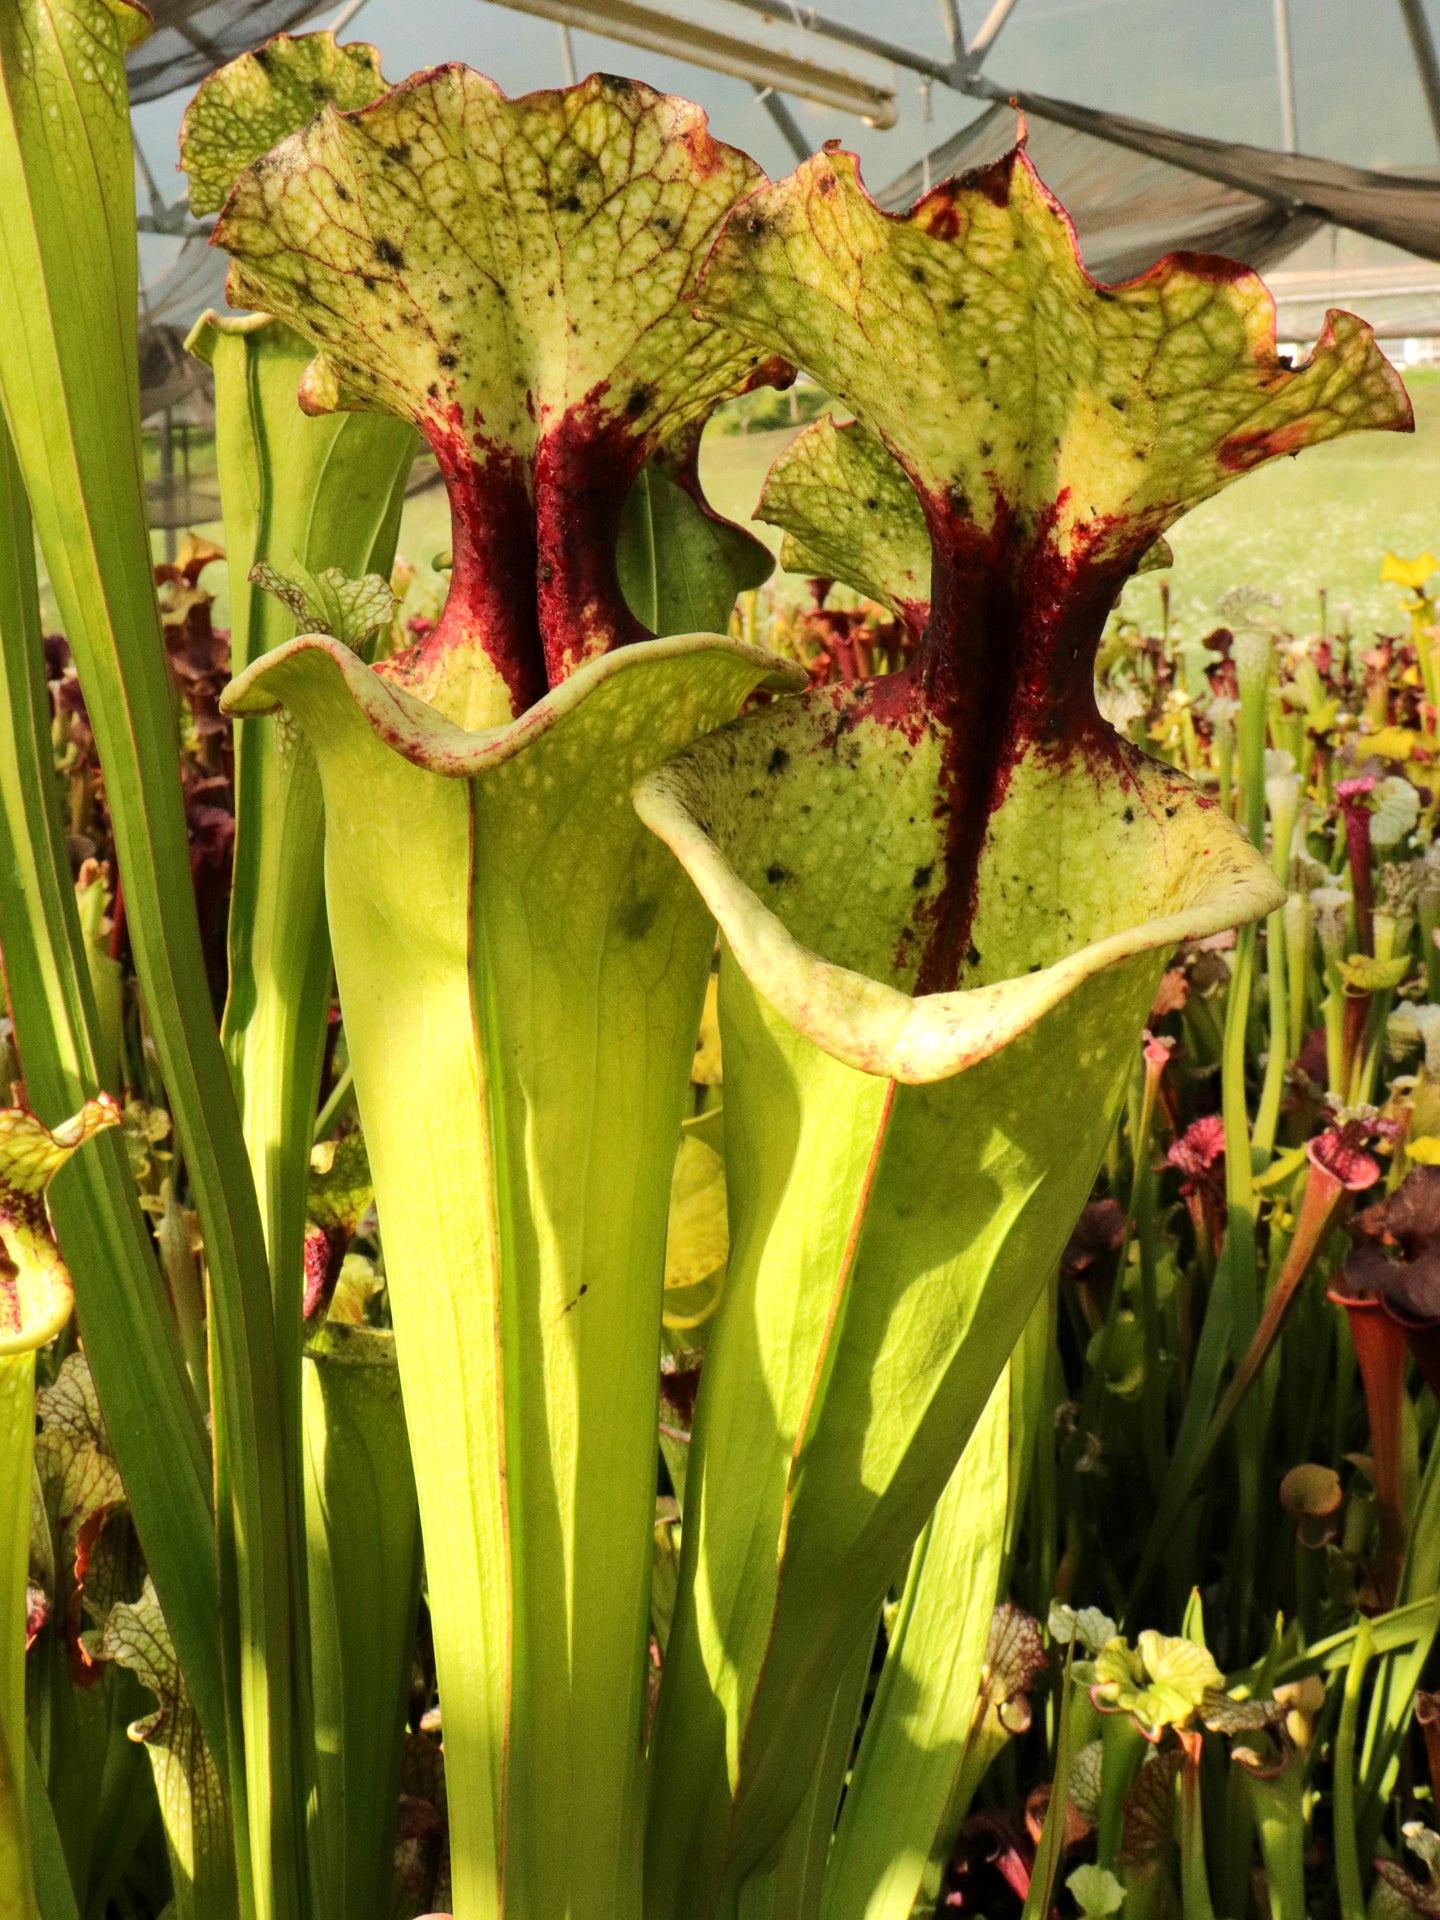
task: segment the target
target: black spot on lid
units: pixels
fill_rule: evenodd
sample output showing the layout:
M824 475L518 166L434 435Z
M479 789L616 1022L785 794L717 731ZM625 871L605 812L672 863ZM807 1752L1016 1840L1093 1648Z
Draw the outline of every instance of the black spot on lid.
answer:
M458 356L453 352L447 350L439 353L437 357L440 366L448 370L455 368L458 364Z
M629 417L635 418L644 412L651 403L653 396L651 388L640 384L632 390L626 401L625 410Z
M774 776L782 772L789 766L790 756L788 750L781 746L776 746L770 756L767 766L767 771Z
M395 271L402 271L406 265L402 250L385 236L378 236L374 243L374 251L377 258L385 265Z
M1134 818L1134 811L1133 807L1127 805L1123 812L1123 819L1126 825L1133 824Z
M617 915L618 928L622 935L633 942L637 942L644 937L652 925L658 912L658 901L652 897L629 901Z
M973 968L980 966L981 956L978 950L972 943L968 949L966 959L969 966Z
M342 203L349 204L352 197L348 190L342 184L336 183L336 193L337 197Z
M919 265L911 268L911 275L912 281L921 286L928 284L924 270Z
M578 195L572 190L561 198L557 203L560 210L570 213L579 213L582 209L582 203Z
M766 875L767 881L773 885L778 885L787 879L791 877L789 872L782 864L774 863L767 868Z
M879 506L878 498L872 496L866 499L865 505L868 510L874 511L878 510Z
M933 864L916 867L912 876L912 887L917 890L922 889L928 885L933 874Z

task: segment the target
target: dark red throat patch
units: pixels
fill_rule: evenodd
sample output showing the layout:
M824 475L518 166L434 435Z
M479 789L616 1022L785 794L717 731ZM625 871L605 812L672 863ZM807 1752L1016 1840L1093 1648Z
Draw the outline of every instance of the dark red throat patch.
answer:
M966 504L946 497L925 502L933 549L932 611L913 670L918 696L939 727L945 746L939 806L945 823L947 869L914 987L917 994L952 991L967 963L980 862L991 817L1004 799L1014 767L1031 747L1113 761L1119 744L1097 710L1093 687L1094 661L1108 615L1125 580L1154 535L1150 526L1127 522L1122 540L1114 523L1097 519L1072 536L1072 552L1061 553L1056 532L1068 500L1064 493L1028 528L1002 500L993 527L983 532L967 515Z
M440 621L425 639L389 663L389 671L399 680L430 678L430 671L459 649L478 644L502 676L517 714L543 696L547 687L536 600L536 536L528 465L509 448L472 443L455 406L443 425L431 422L426 429L448 492L452 526L452 572L449 592Z

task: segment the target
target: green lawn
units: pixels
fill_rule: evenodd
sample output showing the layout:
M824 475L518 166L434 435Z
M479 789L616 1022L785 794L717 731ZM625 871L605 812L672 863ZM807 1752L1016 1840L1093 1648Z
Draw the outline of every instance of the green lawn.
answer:
M1348 605L1355 632L1407 630L1399 587L1379 583L1379 568L1387 549L1408 557L1428 549L1440 556L1440 371L1424 368L1406 373L1418 423L1413 436L1365 432L1276 462L1199 507L1169 534L1176 562L1170 575L1173 616L1183 637L1199 637L1214 624L1212 612L1216 598L1233 586L1259 586L1282 597L1284 622L1299 633L1318 625L1318 590L1327 589L1332 624ZM1121 611L1151 627L1158 620L1159 582L1165 574L1136 578L1125 590Z
M702 443L700 470L703 488L716 509L734 520L751 525L753 531L778 554L781 537L779 530L750 520L770 466L795 435L789 429L742 435L708 431Z

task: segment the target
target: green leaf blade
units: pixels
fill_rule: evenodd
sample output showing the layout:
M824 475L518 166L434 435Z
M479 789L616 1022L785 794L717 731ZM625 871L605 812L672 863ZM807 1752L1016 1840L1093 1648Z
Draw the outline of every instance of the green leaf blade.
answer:
M211 1011L193 897L167 668L154 595L140 467L133 164L117 16L102 0L23 0L0 19L0 241L9 271L0 277L0 386L43 550L101 753L135 959L205 1236L215 1324L220 1525L235 1531L221 1541L223 1642L229 1662L229 1774L237 1819L248 1825L260 1910L296 1920L308 1905L302 1849L306 1730L294 1711L304 1691L304 1622L293 1605L300 1558L298 1460L286 1460L264 1242L235 1103ZM243 1723L259 1771L241 1793Z
M418 1509L392 1335L366 1329L328 1326L311 1338L305 1360L304 1411L308 1585L312 1624L317 1757L316 1811L312 1837L323 1911L380 1919L389 1910L394 1872L395 1830L421 1571Z
M106 1133L58 1175L49 1205L75 1286L93 1369L119 1434L123 1473L155 1576L168 1604L211 1738L223 1740L224 1704L216 1629L218 1603L214 1575L212 1469L202 1415L189 1382L123 1141ZM53 769L50 706L44 678L33 538L28 506L7 431L0 433L0 789L0 935L9 959L8 985L29 1098L42 1118L55 1125L97 1090L97 1026Z
M653 457L634 484L621 519L616 559L619 583L632 613L657 638L676 633L726 632L737 594L761 585L774 568L769 552L753 536L712 512L700 494L694 455L678 462L667 449Z

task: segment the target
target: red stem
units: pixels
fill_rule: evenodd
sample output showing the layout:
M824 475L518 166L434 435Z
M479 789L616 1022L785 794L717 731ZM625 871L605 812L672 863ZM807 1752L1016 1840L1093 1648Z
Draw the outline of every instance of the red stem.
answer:
M1364 1385L1370 1424L1374 1479L1379 1512L1380 1554L1374 1577L1380 1611L1388 1610L1394 1603L1404 1551L1401 1436L1407 1345L1405 1332L1377 1300L1354 1299L1338 1296L1347 1311L1353 1343Z
M1370 813L1366 806L1342 803L1360 949L1365 955L1374 957L1373 897L1371 869L1371 836Z
M1282 1269L1268 1300L1262 1318L1211 1426L1207 1449L1214 1447L1274 1345L1299 1286L1347 1191L1342 1182L1319 1161L1311 1162L1295 1230Z

